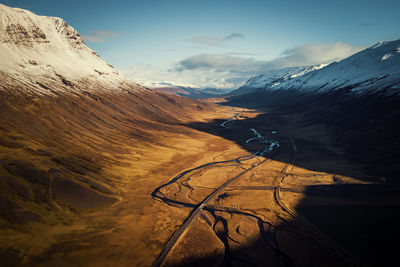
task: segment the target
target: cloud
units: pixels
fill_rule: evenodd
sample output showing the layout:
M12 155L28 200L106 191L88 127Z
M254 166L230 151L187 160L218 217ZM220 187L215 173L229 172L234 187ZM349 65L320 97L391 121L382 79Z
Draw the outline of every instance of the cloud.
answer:
M226 72L224 71L233 72L253 72L259 70L263 62L255 60L251 58L244 58L235 56L231 56L226 54L202 54L193 56L186 59L182 60L175 66L174 70L181 72L187 70L196 70L200 69L204 70L209 69L215 70L217 72Z
M272 60L266 61L256 60L253 58L249 58L234 56L226 54L202 54L190 57L180 61L175 65L175 70L181 72L186 70L191 71L201 69L208 69L217 72L244 73L242 74L252 73L256 74L270 70L296 66L322 64L320 63L330 63L334 61L338 61L351 55L359 51L365 47L361 46L355 46L345 43L337 42L339 43L325 44L315 44L300 46L286 50L278 57Z
M178 49L174 48L161 48L160 51L164 51L171 52L178 51Z
M239 56L251 56L260 55L259 53L243 52L237 52L231 51L233 52L227 52L226 54L230 55Z
M221 46L221 39L215 38L216 37L199 36L200 37L196 37L189 39L189 40L198 44L206 45L211 46Z
M137 64L134 68L126 69L118 69L118 71L128 78L145 86L153 87L162 85L171 84L191 87L208 88L214 88L227 89L234 88L243 81L247 77L240 76L238 81L233 78L231 74L227 73L223 74L207 70L199 70L185 73L185 75L172 69L170 69L166 66L157 66L149 64Z
M101 38L97 36L91 35L82 35L82 39L86 42L97 43L101 43L105 41Z
M232 33L222 39L222 41L225 41L234 39L236 38L243 39L246 37L243 34L239 33Z
M119 52L121 53L117 53L113 55L113 58L117 59L121 59L128 58L134 56L134 54L133 53L125 52Z
M112 38L119 36L119 33L117 32L105 30L96 30L87 35L82 35L82 39L87 42L96 43L101 43L106 41L107 39Z
M294 48L288 49L283 52L279 58L273 60L268 63L272 65L282 66L286 67L302 65L311 65L323 63L330 63L334 61L339 61L365 48L365 46L354 46L347 43L337 42L338 43L322 44L315 44L299 46Z
M115 37L119 36L119 33L114 31L102 30L97 30L93 32L95 33L94 34L98 36L100 36L106 38Z
M128 70L119 70L127 77L133 80L146 85L163 82L174 81L175 84L188 84L202 88L229 88L234 89L239 87L247 80L251 77L265 72L270 70L288 67L326 63L343 59L365 48L361 46L355 46L345 43L332 43L330 44L313 44L295 47L285 50L277 58L270 60L260 60L252 57L248 57L244 54L241 56L230 53L222 54L202 54L189 57L174 63L170 62L159 66L149 65L144 65Z
M224 37L218 37L204 36L200 36L189 39L189 41L199 44L204 45L211 46L222 47L224 42L229 41L233 39L243 39L245 38L244 34L238 33L232 33Z

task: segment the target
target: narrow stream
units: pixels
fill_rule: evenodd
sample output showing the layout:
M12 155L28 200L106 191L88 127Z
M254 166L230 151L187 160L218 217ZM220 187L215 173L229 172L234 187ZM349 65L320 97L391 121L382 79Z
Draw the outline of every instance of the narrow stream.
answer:
M246 144L254 143L259 144L265 144L266 147L251 154L237 157L233 159L224 161L216 161L207 163L182 172L166 183L156 188L152 193L152 198L158 200L168 205L194 208L194 211L199 210L199 214L203 207L213 214L214 220L213 230L225 246L225 263L232 266L232 261L238 261L243 263L243 260L235 257L231 254L228 239L230 238L227 230L226 221L221 217L216 218L214 212L219 208L206 206L210 197L218 191L221 191L224 186L223 184L207 198L207 201L203 200L200 211L198 204L181 202L169 197L161 192L163 188L176 183L180 186L189 186L187 183L196 170L197 172L210 167L235 166L241 165L245 162L257 157L262 157L280 146L279 142L266 139L263 135L254 128L249 129L253 134L253 136L245 141ZM160 266L163 261L183 233L184 229L178 229L167 243L159 257L153 266ZM237 118L240 112L236 112L233 117L223 122L219 126L225 128L229 128L228 123L230 123ZM257 216L239 211L234 212L247 216L256 217L259 222L267 223ZM186 227L193 219L193 213L185 221ZM219 221L223 227L217 232L215 228ZM249 171L258 165L266 161L266 158L264 160L254 165L247 170ZM279 250L276 250L277 255L283 255ZM190 191L195 190L195 188L190 187ZM272 134L276 134L276 131L272 131ZM259 230L263 233L263 228Z

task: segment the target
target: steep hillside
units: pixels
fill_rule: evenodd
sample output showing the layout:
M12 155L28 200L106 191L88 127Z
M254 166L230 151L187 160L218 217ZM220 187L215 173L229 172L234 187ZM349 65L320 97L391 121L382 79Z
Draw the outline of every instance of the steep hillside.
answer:
M381 42L355 54L339 62L335 62L325 67L314 67L310 68L298 67L279 70L271 71L264 75L254 77L250 79L240 88L236 92L253 92L257 89L262 88L269 91L286 90L298 90L304 92L321 92L336 89L351 88L353 92L361 92L381 90L388 90L388 93L397 93L400 88L400 39L395 41Z
M400 159L397 152L400 148L400 144L397 137L400 133L400 129L398 124L400 111L400 49L400 40L388 42L382 42L337 63L333 63L319 70L312 71L304 75L283 82L275 86L268 86L256 92L235 97L231 97L229 103L233 105L242 105L246 107L272 107L286 112L293 112L303 116L306 124L322 123L331 129L338 146L346 148L347 157L357 162L362 162L371 173L399 182L398 176Z
M400 39L394 41L378 43L339 62L333 63L322 69L305 75L289 81L274 88L274 90L287 89L301 90L306 92L311 91L328 91L333 89L352 88L353 92L364 93L368 91L387 90L389 94L398 92L400 88Z
M83 82L87 83L94 82L107 86L117 86L125 81L122 76L109 65L102 60L97 54L86 46L78 33L62 19L53 17L38 16L29 11L16 8L10 8L0 4L0 59L1 61L0 70L4 76L9 77L27 85L34 85L35 90L31 92L38 94L51 94L50 90L45 88L39 84L41 80L50 81L60 81L65 85L70 87L77 82ZM27 91L28 87L23 90Z
M103 209L119 205L124 200L128 185L141 179L157 165L169 161L178 153L190 153L181 144L190 139L194 131L181 125L194 119L206 120L217 107L201 102L164 94L145 88L125 79L115 70L85 45L77 32L60 18L38 16L29 11L0 5L0 211L0 261L7 266L39 263L44 259L36 256L55 248L53 244L77 231L81 234L94 231L82 217L96 212L96 218L105 221ZM179 142L170 142L171 138L177 139L179 135ZM97 221L92 227L103 224Z
M346 266L387 266L396 265L397 255L391 248L396 247L400 234L398 228L399 222L400 156L398 152L400 148L399 136L400 132L400 65L400 40L389 42L382 42L341 61L272 86L268 85L254 92L230 97L226 105L261 109L265 111L265 125L270 120L289 132L296 147L293 154L297 153L296 166L311 170L318 170L333 174L335 179L319 188L317 176L311 176L301 202L293 205L295 210L355 256L359 263L346 264ZM284 176L283 183L302 183L302 176L295 176L296 171L291 171L290 175ZM347 184L336 175L347 174L358 179ZM325 189L317 196L313 188ZM356 188L346 197L346 188ZM284 200L290 202L291 193L285 195ZM339 163L335 162L334 156L343 161ZM330 194L336 195L337 199L330 198ZM298 251L300 246L296 246L293 250Z

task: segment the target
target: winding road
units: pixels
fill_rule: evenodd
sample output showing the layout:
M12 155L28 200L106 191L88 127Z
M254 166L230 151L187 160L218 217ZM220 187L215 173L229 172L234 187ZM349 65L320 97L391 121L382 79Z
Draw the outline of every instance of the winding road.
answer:
M216 207L208 204L217 197L221 192L231 188L227 187L245 174L250 172L270 160L263 156L274 150L279 148L279 142L265 139L255 128L248 129L253 132L254 137L247 139L246 144L256 140L260 143L264 143L267 147L252 154L238 157L230 160L210 162L182 172L173 178L168 182L156 188L152 194L153 199L161 201L169 205L192 207L192 211L179 228L173 234L165 244L161 252L153 264L153 266L161 266L169 254L188 228L196 218L203 214L203 209L222 210L227 209L224 207ZM234 163L238 165L257 157L261 159L258 163L254 163L246 169L228 180L218 187L213 189L214 191L197 204L180 202L169 198L161 192L162 188L177 182L187 175L206 168L210 166L219 166ZM288 133L292 151L291 159L285 165L280 174L276 177L273 185L263 186L248 186L236 187L236 189L249 190L261 190L259 189L269 190L274 189L274 198L278 205L286 212L312 232L328 241L331 247L352 266L356 266L356 263L352 257L339 246L330 240L327 236L322 233L314 226L283 203L280 196L281 186L283 180L287 173L293 169L295 165L298 151L296 146L292 137ZM290 259L279 251L276 239L268 242L281 256L282 260L284 266L292 266L292 263L286 264ZM220 124L221 127L228 128L232 121L236 119L243 112L237 112L229 119ZM234 212L252 216L265 223L262 219L254 215L238 210ZM276 130L272 132L276 135Z
M197 218L205 206L219 194L223 190L230 184L239 178L246 173L266 162L269 159L265 159L257 164L256 164L237 175L226 182L219 187L200 203L197 207L184 222L181 226L173 235L168 241L164 248L162 252L152 266L160 266L168 254L195 218Z

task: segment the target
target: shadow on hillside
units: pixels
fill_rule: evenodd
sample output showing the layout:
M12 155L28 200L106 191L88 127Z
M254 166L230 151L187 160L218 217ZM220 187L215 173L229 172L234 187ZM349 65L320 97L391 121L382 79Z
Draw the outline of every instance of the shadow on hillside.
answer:
M274 108L274 115L302 115L304 124L313 125L321 124L328 128L335 145L345 150L346 159L364 164L364 171L369 175L382 176L394 183L400 183L398 176L400 169L400 156L398 152L400 148L400 123L400 96L395 92L386 92L384 88L373 93L354 93L350 87L339 90L333 90L328 92L309 94L291 90L279 91L261 91L245 95L229 97L222 105L249 108ZM278 122L285 123L285 119ZM292 125L288 126L294 130Z
M400 222L400 187L394 183L379 176L379 169L374 168L371 173L357 162L357 157L344 159L343 155L332 150L323 142L324 138L312 138L319 135L317 131L308 138L296 133L295 127L300 126L305 131L309 127L309 131L313 132L316 121L310 119L301 121L291 125L286 118L297 115L291 110L266 112L254 118L242 118L228 123L229 128L219 127L225 120L217 120L207 123L191 123L186 126L224 138L234 142L251 153L255 152L244 141L254 136L249 128L254 128L269 140L278 140L281 144L279 153L273 155L273 160L290 163L292 150L288 134L292 135L298 151L296 166L312 171L332 174L333 180L333 185L324 185L306 186L303 192L305 197L295 209L308 220L338 244L355 256L357 262L364 266L390 266L397 262L396 242L400 237L400 232L398 226ZM302 223L295 219L277 226L278 231L285 233L287 237L281 237L278 244L279 248L274 248L268 238L269 233L265 232L260 227L260 239L244 246L240 245L233 249L225 248L225 255L217 255L200 258L191 258L171 266L303 266L346 266L350 264L333 251L308 240L301 240L292 236L291 231L301 236L306 229L298 226ZM370 184L341 184L340 176L348 176ZM226 243L228 236L218 236L222 242ZM253 108L256 106L240 105L246 108ZM342 141L346 140L345 135L340 137ZM325 131L321 131L320 135L325 135Z
M400 205L324 205L322 206L299 206L297 211L344 249L349 252L355 264L351 263L328 247L324 247L321 240L311 240L304 238L306 230L297 228L297 220L289 221L278 225L274 235L278 236L278 248L273 247L269 240L271 233L260 230L260 237L249 244L237 245L232 249L225 244L236 245L224 234L218 236L225 245L225 254L218 254L201 257L189 257L178 263L167 262L166 266L283 266L287 267L292 266L397 266L397 246L400 233L398 226L400 222ZM307 188L305 195L309 194Z

